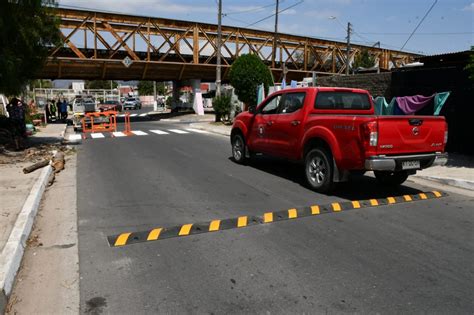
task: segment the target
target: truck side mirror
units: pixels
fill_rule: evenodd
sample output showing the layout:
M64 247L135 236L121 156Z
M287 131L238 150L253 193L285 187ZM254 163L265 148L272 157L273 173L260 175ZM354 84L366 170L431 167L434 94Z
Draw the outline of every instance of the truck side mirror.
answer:
M249 106L249 110L248 108L249 113L254 114L256 113L256 106Z

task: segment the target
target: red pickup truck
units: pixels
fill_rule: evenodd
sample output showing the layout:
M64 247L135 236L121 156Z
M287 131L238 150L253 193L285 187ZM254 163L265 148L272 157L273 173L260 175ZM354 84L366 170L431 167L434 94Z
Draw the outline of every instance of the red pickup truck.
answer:
M357 89L321 87L317 88L301 88L280 90L267 97L260 105L238 115L234 122L231 133L232 157L238 163L245 163L255 152L303 162L307 181L311 189L320 192L330 192L334 187L334 183L348 180L351 172L373 171L377 179L384 184L399 185L418 170L435 165L444 165L447 161L447 155L444 151L448 136L447 125L443 116L374 116L374 106L370 95L366 90Z

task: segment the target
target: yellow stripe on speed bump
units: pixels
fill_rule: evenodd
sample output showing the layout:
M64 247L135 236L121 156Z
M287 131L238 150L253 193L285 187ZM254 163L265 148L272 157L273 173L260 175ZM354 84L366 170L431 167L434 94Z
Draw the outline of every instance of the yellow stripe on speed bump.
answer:
M268 212L264 214L264 223L268 223L273 222L273 214L272 212Z
M114 246L121 246L126 245L128 239L131 234L132 233L122 233L124 234L120 234L115 243Z
M156 240L158 239L160 234L162 230L162 228L157 228L150 231L150 232L147 238L148 241Z
M193 224L186 224L182 226L180 230L178 235L180 236L184 236L189 235L191 229Z
M247 216L242 216L238 218L237 228L238 227L243 227L247 226Z
M297 218L297 210L293 208L291 209L289 209L288 212L288 218L291 219Z
M209 230L210 232L217 231L219 230L220 226L220 224L221 220L215 220L211 221L211 222L209 226Z
M314 205L298 209L294 208L282 211L267 212L260 216L243 216L222 220L214 220L204 223L187 224L170 227L163 227L151 229L147 231L143 231L124 233L113 235L107 237L110 246L116 247L143 242L161 240L176 237L192 235L203 233L219 231L230 229L239 228L255 225L305 217L314 215L325 214L342 211L372 207L379 207L389 204L420 201L428 199L434 199L446 196L444 192L432 191L430 192L423 192L416 194L403 196L345 202L335 202L324 205Z
M320 207L318 205L315 205L311 206L311 213L312 215L316 215L320 214Z

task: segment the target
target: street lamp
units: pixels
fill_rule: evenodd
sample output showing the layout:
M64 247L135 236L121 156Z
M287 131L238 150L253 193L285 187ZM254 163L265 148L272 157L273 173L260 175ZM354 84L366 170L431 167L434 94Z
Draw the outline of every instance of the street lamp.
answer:
M350 40L351 30L352 32L351 26L352 26L350 22L348 22L347 25L347 35L346 40L347 38L346 57L346 75L349 75L350 53ZM340 23L343 28L345 27L339 22L339 21L336 16L329 16L328 18L332 20L336 20L336 22Z

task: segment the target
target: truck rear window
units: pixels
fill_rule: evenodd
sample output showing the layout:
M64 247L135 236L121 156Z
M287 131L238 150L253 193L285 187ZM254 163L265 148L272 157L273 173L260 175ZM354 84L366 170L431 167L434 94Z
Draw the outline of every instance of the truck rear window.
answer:
M329 92L321 91L323 92L318 92L315 103L315 109L336 109L359 110L370 109L371 105L367 94L360 93L346 92L337 92L327 91Z

